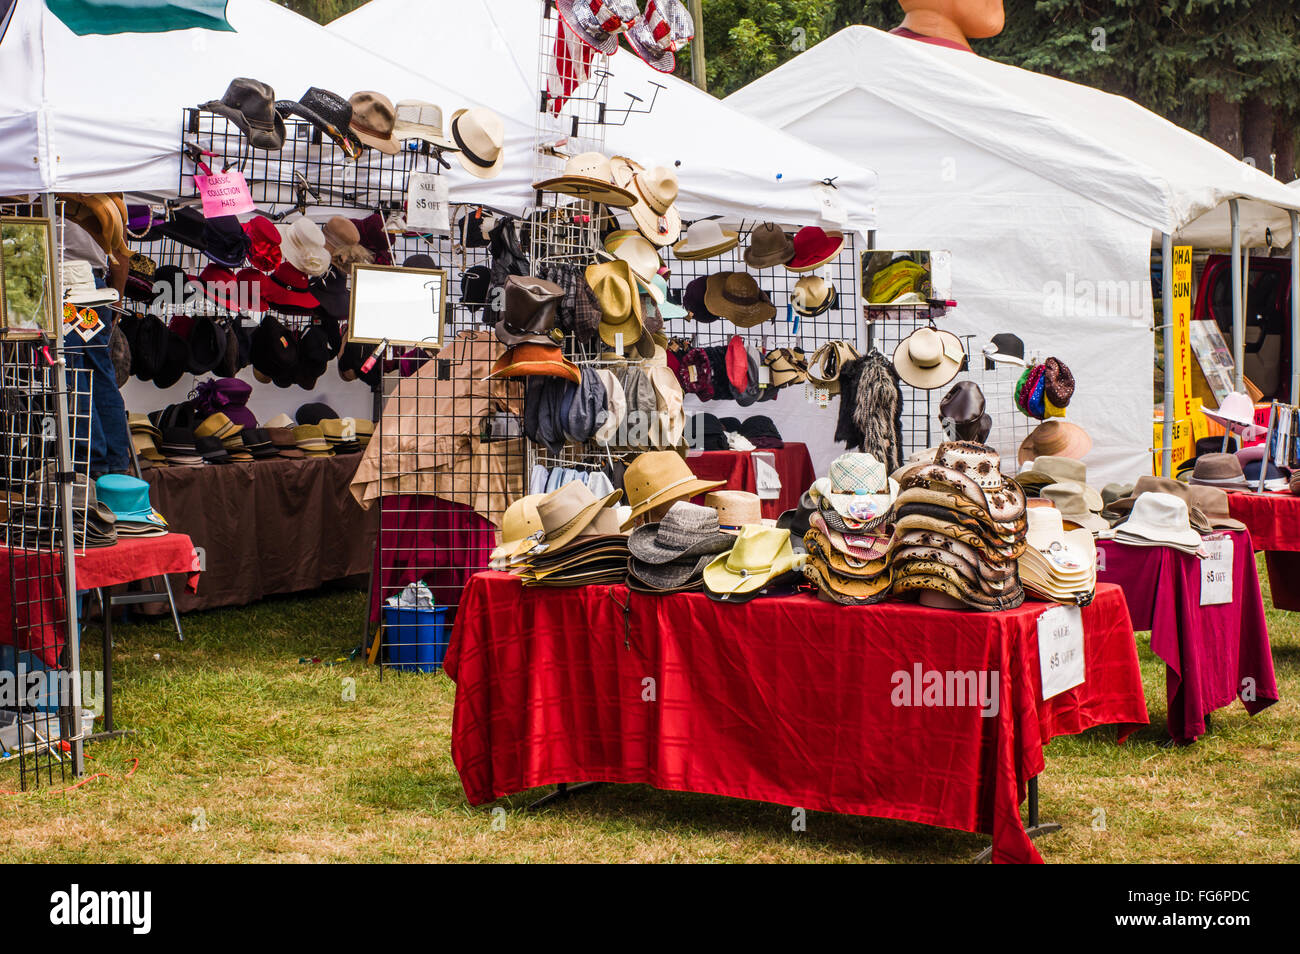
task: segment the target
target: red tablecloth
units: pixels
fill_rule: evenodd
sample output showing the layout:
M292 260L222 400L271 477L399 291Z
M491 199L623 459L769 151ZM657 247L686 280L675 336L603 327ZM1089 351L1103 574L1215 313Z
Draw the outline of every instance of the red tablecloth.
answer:
M1266 551L1266 561L1273 604L1277 609L1300 610L1300 498L1288 493L1228 493L1230 515L1246 524L1256 549Z
M782 485L779 498L762 501L762 517L775 519L783 512L796 507L802 495L817 477L805 443L787 442L783 448L757 451L761 453L771 453ZM705 451L688 456L687 462L695 476L707 480L726 480L726 489L756 492L756 469L749 451ZM695 502L702 503L702 495Z
M65 612L61 554L15 552L0 546L0 560L11 585L0 585L0 643L14 645L17 649L33 652L48 667L55 668L64 643L63 619ZM189 588L196 591L199 575L198 558L191 539L184 534L170 533L160 537L120 539L114 546L77 551L75 558L77 588L86 590L113 586L164 574L185 573Z
M1105 540L1098 543L1105 570L1099 569L1099 579L1123 586L1134 629L1151 631L1151 648L1167 665L1168 726L1171 737L1180 741L1193 741L1205 732L1205 716L1239 698L1252 715L1275 703L1278 697L1265 616L1249 531L1230 532L1233 543L1233 602L1207 606L1200 606L1200 560L1167 547L1136 547Z
M1120 738L1147 719L1133 633L1121 589L1105 585L1085 613L1087 682L1043 703L1035 621L1048 605L1034 602L1001 614L959 613L900 603L844 608L804 595L727 606L695 593L660 598L630 593L623 585L525 590L515 576L487 571L471 578L462 600L444 668L457 684L451 751L468 798L473 805L546 784L587 781L649 784L662 789L716 794L837 812L893 818L992 834L995 861L1036 862L1041 860L1025 833L1018 808L1028 781L1043 769L1043 744L1054 736L1108 723L1121 724ZM995 713L985 717L977 704L934 706L897 704L897 674L917 671L996 674Z

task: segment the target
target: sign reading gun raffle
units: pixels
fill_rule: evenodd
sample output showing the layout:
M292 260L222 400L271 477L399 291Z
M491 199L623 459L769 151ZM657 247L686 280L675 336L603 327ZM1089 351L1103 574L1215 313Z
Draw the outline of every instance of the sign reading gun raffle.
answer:
M1194 419L1199 403L1192 398L1192 375L1191 320L1193 280L1192 246L1173 246L1171 265L1171 314L1163 317L1171 324L1173 350L1164 356L1166 374L1173 376L1174 392L1173 407L1158 412L1154 430L1155 474L1161 474L1161 455L1163 440L1163 421L1166 415L1173 419L1172 462L1174 467L1193 456L1196 437Z
M205 218L213 218L231 215L237 215L253 211L256 207L251 197L251 193L243 174L237 171L223 172L209 175L195 174L194 180L202 202L202 211Z

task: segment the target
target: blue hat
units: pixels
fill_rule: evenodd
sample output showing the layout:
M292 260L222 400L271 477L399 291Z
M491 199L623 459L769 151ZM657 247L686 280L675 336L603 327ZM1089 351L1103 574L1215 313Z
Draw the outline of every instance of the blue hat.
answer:
M165 528L167 524L165 520L151 505L149 494L149 485L143 480L124 474L107 474L96 479L96 493L99 501L111 510L119 522L146 523Z
M668 299L668 285L663 276L656 274L652 279L652 283L660 292L663 300L658 306L661 317L665 320L688 318L690 314L686 308L679 304L674 303Z

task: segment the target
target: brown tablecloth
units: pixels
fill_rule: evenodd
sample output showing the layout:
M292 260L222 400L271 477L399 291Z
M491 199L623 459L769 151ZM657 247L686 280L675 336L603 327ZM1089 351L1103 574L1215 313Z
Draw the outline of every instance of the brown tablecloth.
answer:
M348 489L360 458L359 453L328 458L294 460L278 459L188 468L146 469L144 476L151 486L152 501L174 530L189 535L206 556L206 567L196 595L173 585L180 611L247 604L268 595L305 591L329 581L369 572L378 524L378 507L362 511Z

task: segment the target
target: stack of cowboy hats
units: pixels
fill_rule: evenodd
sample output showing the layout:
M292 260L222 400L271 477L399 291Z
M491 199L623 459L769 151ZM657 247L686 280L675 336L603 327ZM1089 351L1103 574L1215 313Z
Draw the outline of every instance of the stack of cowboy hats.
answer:
M738 533L731 548L717 556L703 568L703 578L706 591L710 598L722 602L742 603L759 596L790 593L802 578L801 571L808 556L794 552L790 530L761 525L745 525Z
M732 549L736 537L721 531L719 512L712 507L696 505L683 500L671 505L660 521L643 525L633 530L628 540L629 558L627 566L629 588L639 591L658 594L699 590L703 587L704 568L720 553Z
M157 445L162 441L162 432L145 414L133 412L128 414L128 424L136 454L140 458L142 466L165 466L167 460Z
M1018 569L1022 586L1031 593L1049 601L1086 605L1091 601L1096 585L1096 546L1093 535L1086 529L1065 529L1062 513L1053 506L1031 507L1027 514L1026 548L1018 559Z
M599 498L581 481L572 481L539 498L535 503L539 527L529 538L533 544L514 556L513 572L522 577L525 585L570 586L622 582L627 575L628 538L620 529L615 506L622 495L618 490Z
M627 504L632 508L622 526L623 530L630 529L639 518L647 515L654 516L678 500L689 500L693 497L721 487L726 483L720 480L708 481L696 477L685 460L676 451L660 450L640 454L626 469L623 481Z
M832 462L827 477L817 479L807 495L815 508L808 517L809 528L802 538L808 559L803 568L804 576L817 587L821 599L847 605L865 605L885 599L889 594L890 584L889 537L887 525L899 485L887 476L885 467L872 454L848 452Z
M525 556L538 542L534 535L545 532L537 508L537 503L547 495L536 493L523 496L510 504L502 515L499 544L490 552L489 565L492 569L509 570L515 559Z
M973 442L945 442L938 447L932 463L918 463L903 470L899 477L900 491L894 505L894 533L891 543L892 595L917 596L930 605L991 611L1015 608L1025 598L1016 571L1016 562L1025 549L1026 505L1023 489L1012 479L1001 475L999 456L993 448Z
M1190 510L1186 499L1174 494L1148 490L1134 499L1128 517L1114 529L1114 540L1133 546L1167 546L1194 556L1204 556L1200 533L1192 526Z
M1230 516L1227 492L1224 488L1210 485L1192 485L1173 478L1143 475L1125 495L1117 497L1106 504L1103 514L1117 529L1129 518L1137 500L1147 493L1160 493L1177 497L1185 501L1189 526L1203 536L1225 530L1243 530L1246 526Z

